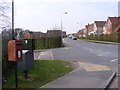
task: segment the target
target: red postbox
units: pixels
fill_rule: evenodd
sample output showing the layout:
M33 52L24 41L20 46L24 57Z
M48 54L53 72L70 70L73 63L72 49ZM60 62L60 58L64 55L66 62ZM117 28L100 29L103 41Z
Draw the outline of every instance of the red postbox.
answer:
M22 41L20 40L10 40L8 43L8 60L11 61L18 62L22 61L22 48L23 50Z

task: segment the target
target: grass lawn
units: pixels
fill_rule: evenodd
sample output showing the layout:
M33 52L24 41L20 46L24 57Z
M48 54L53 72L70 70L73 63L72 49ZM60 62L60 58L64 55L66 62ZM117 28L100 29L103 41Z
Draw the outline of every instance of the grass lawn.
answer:
M34 63L35 63L35 67L33 69L29 70L29 78L28 80L24 79L24 75L23 70L18 70L18 87L21 88L38 88L49 82L55 80L53 79L57 79L57 78L62 76L72 71L73 70L71 65L70 62L61 60L35 60ZM14 75L15 74L11 75L8 79L6 84L5 84L3 88L15 88L15 84Z
M117 43L112 43L104 42L100 41L102 42L95 40L82 39L83 40L89 42L102 44L107 44L116 45L120 45Z

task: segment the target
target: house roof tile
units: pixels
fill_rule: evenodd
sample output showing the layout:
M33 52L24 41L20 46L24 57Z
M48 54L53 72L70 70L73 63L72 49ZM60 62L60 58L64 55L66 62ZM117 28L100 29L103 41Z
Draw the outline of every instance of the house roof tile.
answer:
M106 22L107 21L95 21L96 26L99 27L104 27L104 26Z
M120 17L108 17L110 20L112 24L118 24L119 20L120 22Z

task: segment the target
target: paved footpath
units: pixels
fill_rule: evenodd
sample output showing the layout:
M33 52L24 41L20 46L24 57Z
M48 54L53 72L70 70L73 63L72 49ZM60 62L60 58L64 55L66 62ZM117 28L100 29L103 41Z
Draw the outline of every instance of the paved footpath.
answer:
M112 70L107 67L108 66L94 64L81 62L76 62L75 65L76 63L78 67L79 64L79 67L68 74L67 74L64 76L52 81L52 82L49 83L39 88L105 88L107 84L107 82L113 73Z

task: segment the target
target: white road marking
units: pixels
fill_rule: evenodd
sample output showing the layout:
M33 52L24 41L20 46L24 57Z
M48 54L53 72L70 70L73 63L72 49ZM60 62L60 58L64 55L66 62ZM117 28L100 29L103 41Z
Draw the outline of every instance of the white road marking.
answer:
M51 49L50 51L52 60L54 60L54 59Z
M44 52L41 52L42 55Z
M41 55L40 53L38 59L39 60L41 56Z
M43 53L45 52L40 52L39 57L38 55L38 59L40 59L41 55L45 54Z
M119 61L117 60L119 59L115 59L111 60L111 62Z
M120 74L115 74L118 76L120 76Z
M90 51L94 49L89 48Z

